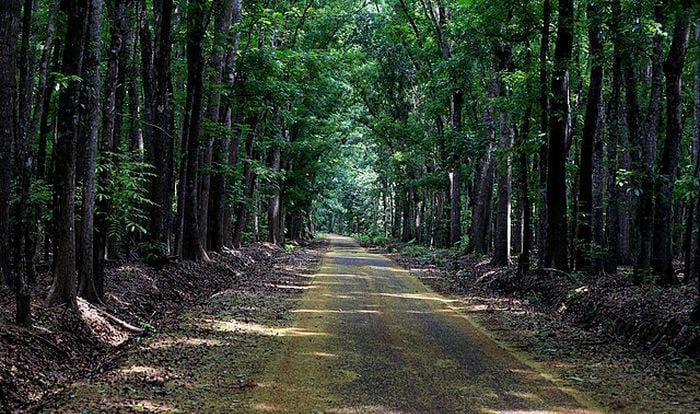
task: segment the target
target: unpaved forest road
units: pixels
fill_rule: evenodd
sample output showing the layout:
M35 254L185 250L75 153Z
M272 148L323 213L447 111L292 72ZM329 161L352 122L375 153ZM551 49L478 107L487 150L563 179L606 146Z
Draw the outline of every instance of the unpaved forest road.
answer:
M460 303L443 297L431 291L415 277L382 255L368 253L348 237L330 236L331 246L298 309L293 326L285 332L282 351L267 366L256 387L244 395L241 409L246 412L337 413L590 413L599 412L581 396L556 386L556 381L539 372L535 366L495 342L469 318L460 313Z

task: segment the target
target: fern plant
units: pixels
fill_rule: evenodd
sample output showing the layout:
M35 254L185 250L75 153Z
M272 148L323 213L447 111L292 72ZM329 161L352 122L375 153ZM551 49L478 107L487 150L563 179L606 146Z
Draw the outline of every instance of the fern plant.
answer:
M142 235L147 233L145 225L147 221L147 207L155 204L147 198L147 188L149 177L153 176L151 165L142 161L132 154L121 154L114 153L110 154L112 162L106 162L104 157L97 158L97 175L102 178L96 185L96 200L110 206L106 212L97 212L97 214L106 214L108 238L114 242L120 244L130 236L135 234Z

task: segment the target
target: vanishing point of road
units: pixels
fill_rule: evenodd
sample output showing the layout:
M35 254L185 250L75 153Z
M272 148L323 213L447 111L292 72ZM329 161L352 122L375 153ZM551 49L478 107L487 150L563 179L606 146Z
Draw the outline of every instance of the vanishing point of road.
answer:
M423 284L413 275L382 255L369 253L349 238L329 235L331 243L320 268L296 311L293 326L286 331L280 353L270 361L256 386L244 398L242 409L252 413L278 412L287 413L593 413L600 411L583 396L560 386L556 380L540 370L537 365L492 339L487 330L465 314L458 301L438 295Z

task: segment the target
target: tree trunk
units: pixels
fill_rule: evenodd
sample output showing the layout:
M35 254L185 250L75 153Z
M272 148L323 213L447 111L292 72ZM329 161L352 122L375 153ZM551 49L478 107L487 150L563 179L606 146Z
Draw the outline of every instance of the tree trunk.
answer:
M491 205L494 175L494 170L491 145L488 145L485 156L482 160L480 178L478 182L478 188L476 200L476 209L474 213L472 224L472 244L474 252L478 254L486 254L488 251L488 240L487 236L491 213Z
M30 51L30 47L32 32L31 28L32 18L32 12L35 5L34 0L24 0L23 6L21 30L21 42L19 58L22 64L18 65L19 79L19 88L17 96L17 119L16 124L17 132L17 138L21 141L27 137L30 107L33 89L34 73L34 53Z
M460 154L455 154L454 166L450 174L450 245L453 246L460 242L461 238L461 158ZM460 140L459 135L462 129L462 115L463 95L461 91L454 91L450 100L452 101L451 122L455 140Z
M243 184L244 192L243 199L238 204L236 208L236 219L232 242L233 248L240 248L242 244L243 233L246 225L247 211L247 207L251 200L254 189L254 180L252 168L253 154L254 156L253 147L254 132L257 122L255 118L251 124L251 131L246 131L247 133L245 140L245 151L246 157L243 166Z
M538 267L545 267L547 248L547 200L546 196L547 192L547 169L548 139L547 139L549 120L549 100L547 60L550 45L549 41L550 35L550 23L551 7L550 0L544 0L543 7L543 22L541 30L541 35L539 59L539 88L540 132L543 136L543 140L540 144L538 155L539 159L539 188L538 223L537 231Z
M593 153L595 141L598 134L598 130L602 97L603 61L603 47L600 23L601 16L596 2L590 1L588 5L587 14L589 22L589 43L591 71L581 145L579 169L579 180L578 211L575 248L575 268L581 270L590 270L592 250L593 186Z
M46 301L48 306L63 304L76 305L76 282L75 219L76 140L80 111L80 83L72 79L61 91L59 95L56 144L53 153L54 170L53 177L55 188L54 227L54 279ZM65 76L79 76L82 72L83 50L87 4L86 0L78 0L62 3L67 16L66 43L63 54L63 63L61 73Z
M528 105L524 116L523 127L519 134L516 132L516 139L518 146L519 162L518 179L520 190L520 198L519 202L522 213L522 246L518 260L518 274L522 277L526 275L530 267L530 258L532 246L532 213L529 192L528 165L528 154L526 149L526 145L530 130L530 118L532 115L532 105Z
M268 242L275 244L281 244L279 237L281 221L280 219L281 199L281 192L279 180L280 179L276 178L277 183L273 183L272 193L269 199L268 206ZM273 175L279 174L281 166L281 147L278 145L274 145L270 150L268 158L268 166L271 170Z
M569 101L569 68L572 54L573 40L573 17L574 11L573 0L560 0L558 6L559 13L552 82L552 96L549 133L547 188L548 230L548 262L556 269L568 271L568 263L566 176L565 164L566 160L566 144L569 139L569 130L567 126L570 112Z
M662 35L658 34L653 38L651 67L652 71L648 110L644 132L640 132L636 146L641 158L637 167L640 176L641 188L636 215L636 225L640 233L640 249L637 271L648 272L652 250L652 225L654 206L654 190L653 186L654 178L655 147L658 117L661 104L662 81L663 39ZM656 3L654 8L656 24L663 25L662 3Z
M100 301L95 287L93 247L95 193L95 180L99 110L99 69L101 36L102 0L89 0L87 14L88 20L85 39L81 94L82 107L83 112L81 121L82 127L79 146L83 152L82 190L81 221L79 245L80 259L79 258L78 278L80 282L79 295L90 302L95 303Z
M199 213L200 237L203 243L207 243L208 247L219 251L224 246L218 242L216 247L210 241L208 233L211 190L212 176L220 176L223 166L220 162L222 158L220 143L228 138L220 133L220 129L213 127L220 122L221 94L220 90L226 55L226 45L230 41L229 34L233 13L233 0L215 0L212 7L212 13L215 18L213 48L209 61L209 99L205 114L206 122L210 124L205 129L205 138L202 150L202 159L199 195ZM215 140L217 144L217 165L215 171L213 164ZM218 228L212 231L220 235L220 224L214 215L215 220L212 224ZM212 200L212 205L218 203L218 200ZM222 240L217 235L216 239Z
M106 76L104 82L104 104L102 110L102 137L100 145L100 150L107 168L104 168L98 177L99 183L106 183L109 176L110 167L113 163L112 156L116 146L117 118L116 113L118 109L116 101L117 89L120 88L118 81L122 74L121 72L125 66L122 60L126 55L122 52L125 47L125 37L128 33L128 19L127 0L116 0L109 11L112 18L111 37L109 50ZM96 230L94 248L94 285L96 296L101 298L104 293L104 265L109 232L107 219L107 215L110 208L107 197L100 197L96 203L95 226Z
M694 246L690 248L693 252L692 257L687 259L686 268L686 273L689 279L694 277L700 288L700 197L696 197L695 204L695 216L694 220L695 240ZM694 146L693 148L696 159L695 164L696 177L700 174L700 54L696 54L696 60L695 87L694 96L695 100L694 121ZM700 16L696 23L696 47L700 48ZM700 294L697 300L696 313L700 314Z
M206 258L206 254L200 238L198 215L198 197L197 190L198 162L197 158L202 121L202 101L203 71L204 63L202 45L205 30L206 12L206 2L202 0L193 0L188 4L187 17L188 22L187 51L188 72L187 93L191 105L188 112L185 116L189 119L186 140L183 144L183 161L186 166L184 212L182 247L182 258L189 260L200 260Z
M16 301L16 322L21 325L30 326L31 322L30 294L23 269L13 268L12 257L10 253L13 249L10 240L10 229L11 225L10 214L10 190L12 178L12 151L17 132L15 115L17 110L16 91L17 83L16 79L17 67L15 59L15 52L19 30L20 14L20 0L12 0L0 3L0 44L4 46L0 47L0 249L3 253L0 263L0 268L4 281L14 290Z
M496 206L495 221L494 247L493 264L503 266L511 265L510 255L511 249L511 195L512 191L511 184L512 174L511 157L510 152L514 133L509 113L501 110L499 115L500 147L506 155L502 164L497 167L498 195ZM505 92L501 86L500 96L505 96Z
M652 270L660 276L660 283L665 284L671 284L676 281L672 264L673 255L672 250L671 227L668 220L672 212L672 193L675 180L678 160L678 151L682 137L683 130L682 119L682 73L689 42L691 6L689 0L684 0L677 16L670 49L666 60L663 65L666 82L665 86L667 99L666 112L666 139L659 166L659 177L656 187L656 207L654 211L654 229L652 263Z

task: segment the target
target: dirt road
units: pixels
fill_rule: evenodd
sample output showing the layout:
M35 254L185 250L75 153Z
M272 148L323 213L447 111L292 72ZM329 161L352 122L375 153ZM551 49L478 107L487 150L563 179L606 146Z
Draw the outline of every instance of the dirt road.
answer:
M382 255L368 253L349 238L331 235L331 247L296 313L293 326L280 333L284 340L283 349L267 366L257 385L245 395L240 408L244 412L339 413L586 413L600 412L585 397L558 385L557 381L541 371L536 364L493 340L485 329L461 313L460 303L432 292L415 277Z

